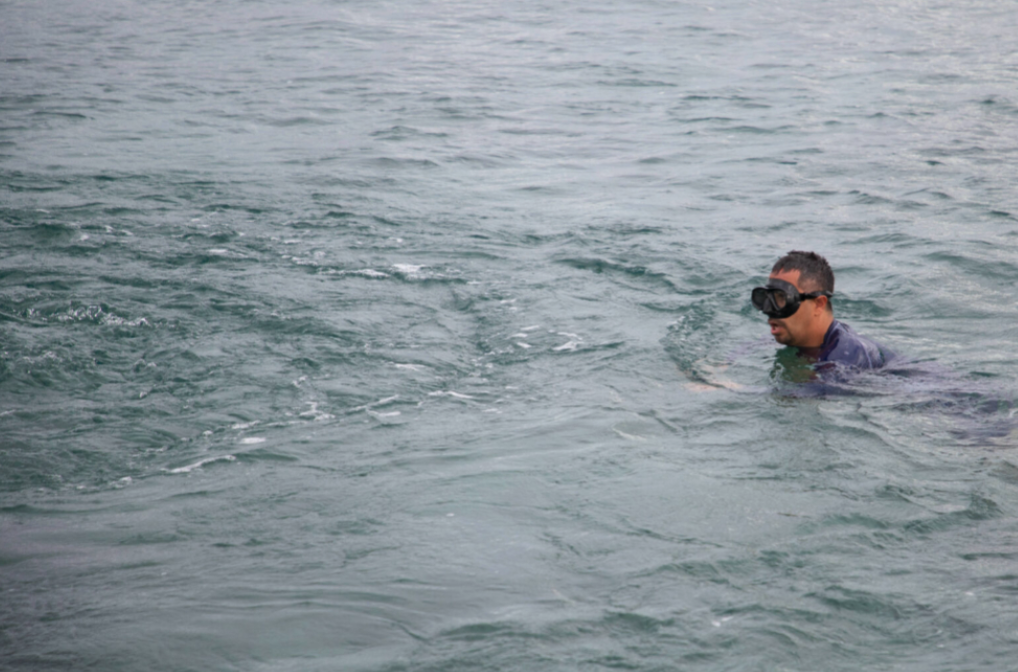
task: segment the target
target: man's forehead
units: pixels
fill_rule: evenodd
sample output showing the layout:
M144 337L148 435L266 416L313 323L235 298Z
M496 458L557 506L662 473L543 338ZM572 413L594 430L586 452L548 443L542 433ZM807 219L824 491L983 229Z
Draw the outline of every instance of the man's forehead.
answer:
M799 286L799 280L801 273L799 270L783 270L771 273L769 277L771 279L776 279L785 281L795 286L798 290L802 291L803 288Z
M791 284L800 292L806 293L818 290L821 287L815 282L805 281L800 285L801 270L783 270L776 273L771 273L768 278L782 280Z

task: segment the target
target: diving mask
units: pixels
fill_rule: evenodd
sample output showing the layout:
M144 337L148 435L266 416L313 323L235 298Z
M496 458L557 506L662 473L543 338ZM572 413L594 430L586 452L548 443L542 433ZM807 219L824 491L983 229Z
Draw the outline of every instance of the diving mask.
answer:
M772 278L765 287L757 287L752 290L751 301L756 308L772 318L783 319L795 314L802 301L817 298L821 296L832 297L832 293L827 291L819 291L808 293L800 293L791 283Z

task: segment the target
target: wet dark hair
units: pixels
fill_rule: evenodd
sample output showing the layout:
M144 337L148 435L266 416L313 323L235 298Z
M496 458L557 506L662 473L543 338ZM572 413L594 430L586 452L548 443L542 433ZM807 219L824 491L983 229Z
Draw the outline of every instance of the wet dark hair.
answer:
M771 270L772 274L784 271L799 271L800 275L799 280L800 287L806 291L816 290L834 292L834 274L827 260L814 252L798 251L791 251L776 262Z

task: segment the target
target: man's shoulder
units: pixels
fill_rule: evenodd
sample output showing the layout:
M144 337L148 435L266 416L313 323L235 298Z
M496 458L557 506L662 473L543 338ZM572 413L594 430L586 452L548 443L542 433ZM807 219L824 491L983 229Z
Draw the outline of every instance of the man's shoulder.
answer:
M818 361L842 366L866 369L878 368L884 365L889 356L888 352L873 340L857 333L847 324L834 320L827 332Z

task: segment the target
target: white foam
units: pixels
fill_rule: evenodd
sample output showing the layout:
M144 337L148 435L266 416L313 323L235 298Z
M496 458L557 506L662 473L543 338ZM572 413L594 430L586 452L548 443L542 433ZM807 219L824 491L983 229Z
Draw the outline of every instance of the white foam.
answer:
M626 433L618 429L613 427L612 431L622 438L633 441L641 442L645 442L647 440L643 437Z
M475 398L471 396L451 391L436 391L434 392L430 392L429 395L434 397L439 396L447 396L459 399L465 399L469 400Z
M533 347L526 343L522 342L515 342L514 345L523 349L531 349L529 348Z
M515 338L524 339L528 337L527 333L520 332L509 336L510 339Z
M132 320L127 320L116 315L110 314L104 314L100 321L103 324L117 326L129 326L133 327L142 326L151 326L147 319L143 317Z
M404 369L413 371L417 371L424 370L426 367L420 365L410 364L400 364L398 363L393 366L399 369Z
M391 277L387 273L371 269L360 269L362 270L348 271L344 274L353 275L357 275L369 278L380 279Z
M247 423L237 423L231 426L231 429L240 430L248 429L260 423L257 421L252 421Z
M52 351L46 351L42 356L36 357L25 356L21 359L31 364L38 362L47 360L60 361L60 358Z
M399 264L393 264L393 270L404 275L413 276L417 275L424 267L423 265Z
M526 327L525 327L520 330L523 332L528 332L536 330L540 328L540 325L534 325Z
M310 410L299 413L299 416L313 419L315 421L322 421L336 417L332 414L318 410L318 406L317 402L308 402L310 406Z
M583 338L577 334L569 332L555 332L557 335L567 337L569 340L565 343L554 348L552 350L558 352L565 351L574 351L581 345Z
M353 412L365 410L369 410L373 407L378 406L385 405L399 399L399 395L395 395L395 396L384 398L374 402L353 408L350 412Z
M185 473L189 473L193 470L207 464L219 461L236 461L236 457L232 455L220 456L207 458L186 466L180 467L174 469L168 470L168 473L174 474Z
M264 443L267 439L264 437L245 437L240 440L239 443L245 445L250 445Z
M368 410L367 413L372 416L378 418L388 418L402 415L400 411L395 411L384 413L380 413L372 410Z
M220 256L228 254L228 250L221 248L213 248L208 250L207 249L208 254L214 255L218 255Z

